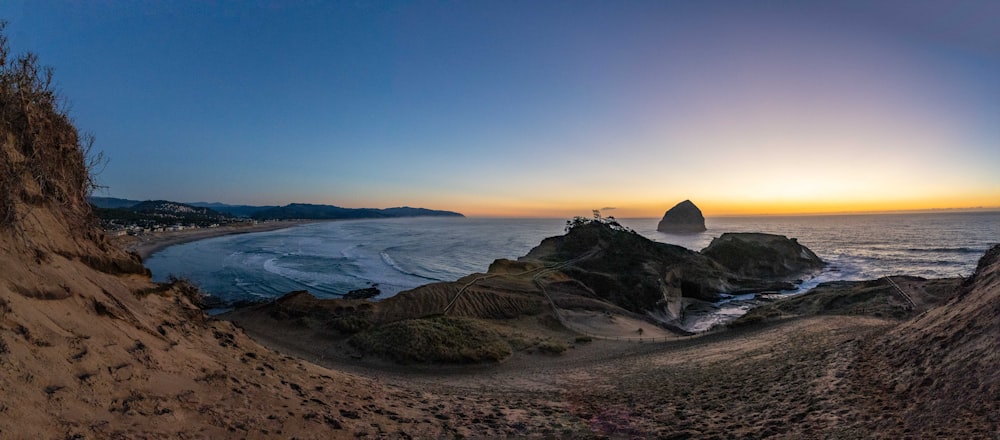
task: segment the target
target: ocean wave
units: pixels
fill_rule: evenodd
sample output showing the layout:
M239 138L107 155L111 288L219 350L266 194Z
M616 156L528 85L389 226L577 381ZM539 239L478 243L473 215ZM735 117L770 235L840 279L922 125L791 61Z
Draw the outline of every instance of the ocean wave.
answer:
M265 272L278 276L295 284L326 293L335 293L343 288L339 286L347 286L355 284L359 284L357 277L351 275L346 273L330 272L317 272L300 270L280 264L280 257L274 257L265 261L262 266Z
M361 254L358 250L361 245L359 244L354 244L346 247L340 251L341 256L345 258L352 259L356 259Z
M423 279L431 281L441 281L435 278L429 277L405 270L386 252L382 251L380 254L381 260L388 266L400 273L409 276L417 277Z
M984 253L986 249L980 249L964 247L952 248L948 248L946 247L942 248L908 248L904 250L913 253L947 253L970 254L975 254Z

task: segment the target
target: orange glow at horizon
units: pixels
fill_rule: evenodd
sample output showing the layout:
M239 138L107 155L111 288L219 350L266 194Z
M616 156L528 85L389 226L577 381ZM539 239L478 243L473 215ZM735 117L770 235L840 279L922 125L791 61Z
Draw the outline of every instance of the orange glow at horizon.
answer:
M1000 193L993 195L980 196L885 200L782 200L778 199L749 201L745 200L706 199L700 201L696 198L690 198L702 211L706 217L723 216L811 215L908 212L962 210L1000 210ZM605 203L544 205L517 205L499 206L484 204L462 208L451 208L471 217L542 218L571 218L575 216L589 216L593 209L603 209L602 215L623 218L644 218L661 217L665 211L685 199L679 198L674 201L621 204Z

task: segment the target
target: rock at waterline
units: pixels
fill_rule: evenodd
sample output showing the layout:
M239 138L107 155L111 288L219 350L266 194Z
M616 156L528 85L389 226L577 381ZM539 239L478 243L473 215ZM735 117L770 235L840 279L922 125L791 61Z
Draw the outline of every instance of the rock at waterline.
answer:
M657 227L657 232L678 233L702 232L707 230L704 217L700 209L689 200L686 200L677 204L666 212Z
M343 299L369 299L378 296L381 292L377 284L372 284L371 287L353 290L343 295Z
M726 233L711 242L701 253L740 275L762 278L773 277L787 277L822 268L826 265L817 255L794 239L779 235L760 233Z

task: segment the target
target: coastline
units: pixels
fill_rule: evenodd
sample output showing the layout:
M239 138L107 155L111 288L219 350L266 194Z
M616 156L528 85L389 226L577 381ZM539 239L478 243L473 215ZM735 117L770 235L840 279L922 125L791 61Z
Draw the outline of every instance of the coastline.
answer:
M125 250L138 254L144 261L154 254L171 246L211 238L248 233L273 231L316 222L316 220L285 220L265 222L252 225L226 226L214 228L203 228L180 231L155 233L139 237L128 237L116 239Z

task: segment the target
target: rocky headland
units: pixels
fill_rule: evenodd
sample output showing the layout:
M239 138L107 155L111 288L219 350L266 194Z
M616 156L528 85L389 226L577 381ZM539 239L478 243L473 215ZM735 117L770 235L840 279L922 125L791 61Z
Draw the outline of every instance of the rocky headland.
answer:
M547 238L519 260L496 260L486 273L472 274L453 282L431 283L378 302L318 298L298 291L273 302L234 312L226 317L238 323L263 320L269 326L296 326L296 331L324 333L332 340L342 340L359 355L375 354L402 362L457 362L500 361L519 350L535 350L539 344L524 344L522 335L528 328L539 343L575 332L591 337L621 337L618 326L605 333L588 322L588 318L633 322L632 330L645 327L635 338L656 330L665 335L688 335L684 318L691 303L717 301L731 293L773 292L794 287L787 279L823 265L808 249L785 237L756 234L727 234L724 243L751 244L738 250L756 262L755 266L729 268L708 254L650 240L609 219L575 220L565 235ZM444 341L439 345L456 344L447 350L466 351L469 356L415 356L411 347L420 345L421 331L429 332L422 338ZM497 338L500 349L491 349L488 357L477 353L480 347ZM804 255L812 255L811 264L799 264ZM775 274L775 266L787 269ZM441 317L456 318L444 323ZM722 244L705 250L719 250ZM464 347L456 341L469 341Z
M693 302L714 302L731 293L773 292L795 287L787 279L822 266L822 262L808 249L784 237L759 234L727 234L721 243L750 243L750 248L737 248L742 256L754 260L756 266L731 268L714 259L709 251L726 250L720 243L699 253L678 246L652 241L622 226L611 219L578 219L571 223L565 235L548 238L516 261L502 259L494 262L486 273L469 275L453 282L428 284L377 302L314 298L306 292L296 292L271 303L232 313L230 317L238 322L247 315L265 316L278 321L297 320L318 332L335 332L363 352L375 341L373 334L384 335L387 325L429 329L441 326L413 322L448 316L490 321L494 323L529 318L553 323L581 333L588 333L565 318L597 312L614 319L626 319L681 335L691 333L684 328L686 309ZM498 352L505 355L482 358L491 361L500 361L524 343L514 342ZM412 360L413 356L402 356L381 348L375 351L391 358ZM470 330L472 321L454 321L452 325ZM801 264L802 255L812 255L811 264ZM411 342L398 345L400 350L410 350ZM589 336L606 337L611 335L591 332ZM441 361L445 359L430 357L427 361ZM378 341L379 346L392 346Z

